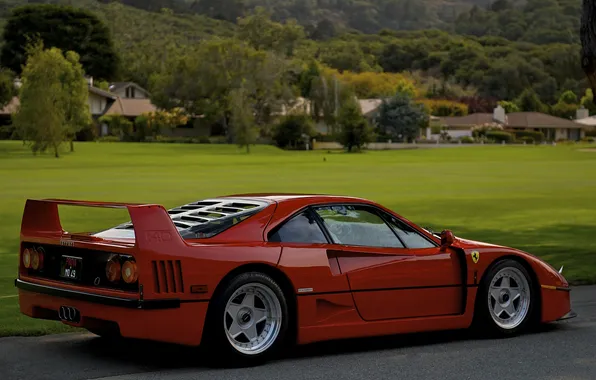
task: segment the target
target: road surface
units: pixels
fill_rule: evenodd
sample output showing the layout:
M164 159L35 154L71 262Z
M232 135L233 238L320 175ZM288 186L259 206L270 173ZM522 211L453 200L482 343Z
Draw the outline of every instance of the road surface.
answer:
M573 309L579 314L577 318L549 325L539 331L513 338L496 340L480 339L461 332L419 334L316 344L298 348L284 358L259 367L238 369L211 370L196 350L175 346L142 342L129 342L118 345L106 343L92 334L68 334L40 337L0 339L0 380L43 380L47 379L74 380L82 379L121 380L188 380L193 379L244 380L266 379L275 380L310 379L374 380L389 379L484 379L596 380L596 286L576 287L572 292Z

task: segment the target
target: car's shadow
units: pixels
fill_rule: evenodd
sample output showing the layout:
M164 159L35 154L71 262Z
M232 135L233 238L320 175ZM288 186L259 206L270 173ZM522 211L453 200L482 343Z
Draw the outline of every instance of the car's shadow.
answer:
M119 361L152 370L156 370L180 368L191 368L214 367L201 349L169 344L128 339L124 340L112 341L91 335L91 339L85 339L70 348L77 351L75 355L88 355L105 359L115 362ZM426 346L473 340L484 340L490 338L484 338L468 330L434 332L396 335L380 337L351 339L316 343L292 348L277 360L291 360L375 351L390 350L420 346ZM528 331L525 335L548 333L574 327L564 324L550 324Z

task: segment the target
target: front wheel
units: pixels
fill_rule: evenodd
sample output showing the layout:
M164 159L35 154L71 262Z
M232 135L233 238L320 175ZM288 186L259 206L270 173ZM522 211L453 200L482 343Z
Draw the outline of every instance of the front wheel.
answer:
M227 365L250 365L260 363L269 359L283 346L288 329L288 305L281 287L268 275L257 272L242 273L231 280L224 290L214 301L206 329L207 337L206 348L216 354L219 366L221 360Z
M488 325L490 332L505 336L517 334L526 329L533 316L536 298L532 279L525 267L516 261L508 259L500 262L490 269L479 290L478 311L480 315L480 319L484 326Z

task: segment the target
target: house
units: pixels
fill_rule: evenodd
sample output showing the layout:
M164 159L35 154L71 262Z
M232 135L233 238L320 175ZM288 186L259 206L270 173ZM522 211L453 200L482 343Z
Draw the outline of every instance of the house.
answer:
M585 133L589 126L578 122L578 119L583 119L587 114L584 108L577 109L576 120L569 120L538 112L516 112L507 114L501 106L497 106L492 113L474 113L469 115L457 117L441 117L439 124L442 132L447 133L450 137L455 139L467 136L472 136L474 127L486 124L496 123L502 126L504 130L513 131L539 131L543 133L547 141L565 140L578 141L585 137ZM427 139L439 139L440 134L432 133L430 126L426 131L426 135Z
M88 102L93 120L97 122L99 118L105 115L122 115L133 122L140 114L156 111L157 107L152 104L149 98L149 92L133 82L120 82L109 84L109 91L104 90L95 86L92 77L86 77L89 91L88 98ZM18 97L14 97L7 105L0 110L0 125L6 125L11 123L11 116L18 108L20 104ZM100 125L98 131L101 136L108 134L108 127L105 125ZM15 87L20 87L20 82L17 78L15 81Z
M150 99L150 93L146 90L137 84L133 82L116 82L110 84L108 90L119 97L125 99Z
M96 120L100 117L115 103L118 98L116 95L109 92L93 86L91 83L88 88L89 88L88 101L90 109L91 114L94 120Z

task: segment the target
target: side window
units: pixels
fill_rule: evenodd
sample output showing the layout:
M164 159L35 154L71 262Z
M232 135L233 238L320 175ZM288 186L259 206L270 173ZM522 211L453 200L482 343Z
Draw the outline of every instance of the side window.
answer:
M336 206L329 206L319 207L315 209L317 213L324 221L326 227L335 243L356 246L385 247L388 248L405 248L390 228L376 212L366 207L349 205L338 205Z
M286 222L269 237L269 241L274 242L312 243L328 243L328 241L314 218L306 211L297 215Z
M428 241L425 237L421 236L418 232L408 225L400 221L395 218L388 215L387 218L399 237L404 243L408 248L415 249L429 248L436 247L432 242Z

